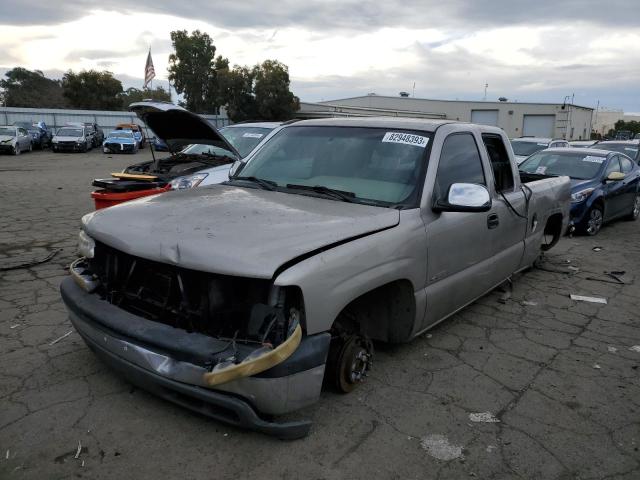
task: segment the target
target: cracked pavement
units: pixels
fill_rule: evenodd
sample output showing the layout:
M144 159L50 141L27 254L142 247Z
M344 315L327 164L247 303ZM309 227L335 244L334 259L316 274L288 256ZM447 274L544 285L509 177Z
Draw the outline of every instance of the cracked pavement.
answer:
M36 152L17 157L0 156L0 268L45 257L57 248L61 250L46 264L0 272L0 478L32 479L103 478L319 478L554 479L640 479L640 352L629 348L640 344L640 222L617 222L604 228L597 237L565 238L547 254L542 266L515 276L511 296L494 291L407 345L376 345L375 365L366 383L347 396L324 391L319 404L289 417L313 419L311 436L291 443L229 427L164 401L131 386L99 362L72 329L57 290L67 265L75 258L79 217L93 209L90 181L150 156L147 149L134 156L107 156L95 150L87 154L59 154ZM606 298L607 305L570 300L571 293ZM489 412L500 422L472 422L469 414ZM623 286L602 272L624 269ZM425 447L435 438L437 448Z

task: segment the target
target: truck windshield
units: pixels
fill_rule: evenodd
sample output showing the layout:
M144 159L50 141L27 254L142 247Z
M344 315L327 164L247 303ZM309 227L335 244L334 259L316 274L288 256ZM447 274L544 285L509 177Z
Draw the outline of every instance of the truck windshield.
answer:
M264 138L268 133L272 131L272 128L254 127L248 127L235 126L231 127L225 127L220 130L220 132L226 139L238 152L243 157L247 156Z
M556 176L568 176L573 179L584 180L591 179L597 176L607 157L598 155L594 151L594 155L579 153L540 152L530 157L519 165L519 170L528 173Z
M515 155L524 156L528 156L534 153L547 148L549 144L542 142L536 142L526 141L512 140L511 143Z
M430 133L394 129L355 127L312 126L291 126L280 131L257 152L241 172L241 177L251 177L272 182L275 187L294 186L290 191L294 193L308 194L310 189L295 188L295 186L319 187L316 191L331 189L351 194L354 202L392 205L414 203L425 161L425 150L431 138Z

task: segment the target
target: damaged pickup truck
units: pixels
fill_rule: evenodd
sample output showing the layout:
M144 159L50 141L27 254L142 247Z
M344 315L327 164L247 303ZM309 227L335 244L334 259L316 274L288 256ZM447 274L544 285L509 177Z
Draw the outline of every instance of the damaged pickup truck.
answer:
M543 251L552 247L566 229L569 218L570 184L568 177L520 176L507 136L495 127L436 120L389 118L308 120L287 125L270 138L223 184L147 197L86 215L82 221L79 249L82 256L70 266L71 277L62 282L61 293L75 328L94 353L133 382L169 400L228 423L285 438L306 436L311 422L274 419L317 402L323 383L346 393L365 380L374 356L373 341L406 343L493 289L515 273L530 267Z

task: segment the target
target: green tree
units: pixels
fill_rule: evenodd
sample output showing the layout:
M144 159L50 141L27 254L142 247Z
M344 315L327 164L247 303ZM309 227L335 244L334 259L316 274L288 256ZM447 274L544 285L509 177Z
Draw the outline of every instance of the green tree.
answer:
M16 67L6 72L5 75L6 79L0 80L0 87L3 91L3 105L13 107L48 108L64 108L67 102L63 95L63 92L60 81L50 79L45 77L42 71L37 70L33 71L20 67Z
M614 125L616 131L631 131L633 134L640 133L640 122L633 120L629 121L619 120Z
M268 120L279 121L291 119L296 111L299 109L299 99L290 90L290 80L287 66L276 60L266 60L261 65L254 67L254 90L255 100L259 117L264 120Z
M122 102L121 95L123 91L121 82L115 78L111 72L90 70L76 73L70 70L63 75L62 84L65 98L69 101L70 106L74 108L85 109L112 110L118 110L122 109Z
M254 76L254 70L247 67L242 67L235 65L232 70L227 69L219 72L219 80L221 96L220 104L226 104L227 114L233 122L239 122L258 118L257 107L255 97L253 93Z
M132 103L150 99L156 101L162 101L171 102L171 95L169 91L160 86L153 89L145 89L141 90L136 88L129 88L120 95L122 102L122 106L125 110Z
M170 32L174 52L169 57L168 78L178 93L182 95L185 100L184 105L188 110L199 113L218 113L222 96L218 80L218 71L229 70L229 60L221 56L215 57L216 49L210 36L197 30L190 34L185 30Z

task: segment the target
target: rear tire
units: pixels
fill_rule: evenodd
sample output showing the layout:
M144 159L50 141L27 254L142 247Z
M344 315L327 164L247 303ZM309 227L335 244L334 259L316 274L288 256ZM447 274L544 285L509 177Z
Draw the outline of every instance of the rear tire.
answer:
M582 229L583 233L590 236L595 236L599 232L602 227L604 220L602 206L596 205L591 207L587 215L586 220Z

